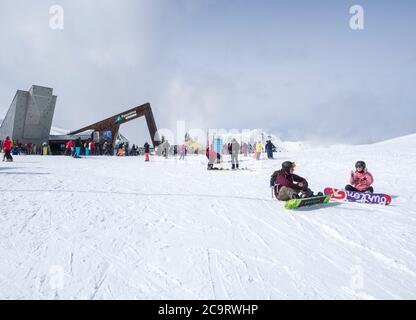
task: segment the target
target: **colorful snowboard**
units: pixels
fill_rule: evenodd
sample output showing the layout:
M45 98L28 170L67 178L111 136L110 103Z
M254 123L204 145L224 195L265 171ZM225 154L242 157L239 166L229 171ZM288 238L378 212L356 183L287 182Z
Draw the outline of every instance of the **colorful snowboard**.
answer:
M290 200L286 202L285 207L287 209L294 209L316 205L321 205L326 204L330 201L331 195L325 195L323 196L319 196L307 198L295 199Z
M389 205L391 202L391 196L386 194L370 193L364 193L348 191L342 189L338 189L327 187L329 188L325 188L324 193L327 195L331 195L333 200L342 200L346 201L363 203L368 204L372 204Z

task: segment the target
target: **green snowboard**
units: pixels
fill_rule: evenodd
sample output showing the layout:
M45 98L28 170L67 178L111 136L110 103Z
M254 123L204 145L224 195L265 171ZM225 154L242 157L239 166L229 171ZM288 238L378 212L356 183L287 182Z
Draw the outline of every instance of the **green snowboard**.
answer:
M290 200L286 202L285 207L287 209L295 209L299 208L312 206L317 205L327 204L331 198L331 195L325 195L323 196L319 196L307 198L295 199Z

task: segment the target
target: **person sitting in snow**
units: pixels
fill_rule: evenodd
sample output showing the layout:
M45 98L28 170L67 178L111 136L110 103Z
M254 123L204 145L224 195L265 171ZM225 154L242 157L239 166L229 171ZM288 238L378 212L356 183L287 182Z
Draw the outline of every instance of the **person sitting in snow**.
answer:
M375 189L371 186L374 181L372 174L367 170L365 161L358 161L355 166L356 171L351 171L350 184L345 187L345 190L349 191L360 192L373 193Z
M219 170L218 168L214 167L214 163L219 163L221 158L220 154L213 150L209 150L211 149L208 147L206 149L206 156L208 159L208 163L207 170Z
M296 166L294 162L287 161L282 163L282 169L274 172L270 180L270 187L273 188L276 198L281 201L287 201L292 199L312 197L313 193L308 187L308 182L304 178L294 174L294 170ZM323 194L322 193L318 193L318 196Z

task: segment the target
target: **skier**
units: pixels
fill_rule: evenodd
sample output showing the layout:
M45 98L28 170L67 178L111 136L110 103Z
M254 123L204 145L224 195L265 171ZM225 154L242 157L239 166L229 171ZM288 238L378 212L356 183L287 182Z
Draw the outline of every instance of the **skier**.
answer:
M233 138L231 144L231 154L232 170L239 169L239 164L238 157L240 150L240 146L236 140L237 139Z
M4 152L3 161L4 161L7 159L8 162L12 162L13 161L13 157L11 155L12 146L12 142L9 136L7 136L3 142L2 147Z
M273 151L275 148L274 144L270 141L272 140L268 140L265 146L265 151L266 149L268 159L273 159Z
M274 172L270 180L270 186L273 190L276 198L281 201L287 201L293 199L312 197L313 193L308 187L308 182L304 178L294 174L293 173L296 166L294 162L287 161L282 163L282 169ZM322 193L318 193L318 197L322 195Z
M148 142L145 142L144 146L145 152L145 162L149 162L150 161L149 156L150 150L150 146Z
M375 189L371 186L374 180L372 174L367 170L365 161L357 161L355 165L356 171L351 171L350 184L345 187L345 190L350 191L358 192L373 193Z

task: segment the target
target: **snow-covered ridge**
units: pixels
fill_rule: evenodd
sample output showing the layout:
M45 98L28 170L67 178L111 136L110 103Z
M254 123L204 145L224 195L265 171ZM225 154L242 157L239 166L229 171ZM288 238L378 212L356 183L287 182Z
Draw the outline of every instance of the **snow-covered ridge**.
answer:
M410 134L408 135L399 137L391 139L376 143L373 145L380 146L389 146L397 148L416 148L416 134Z
M53 135L65 135L69 133L71 131L69 130L68 130L52 126L51 129L50 134Z

